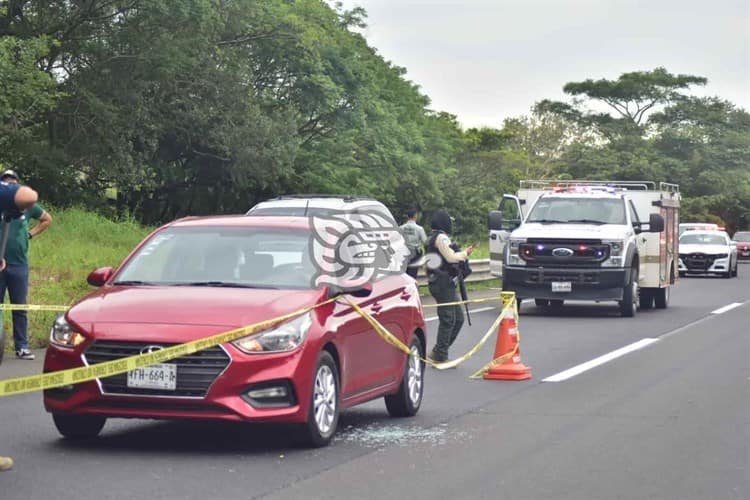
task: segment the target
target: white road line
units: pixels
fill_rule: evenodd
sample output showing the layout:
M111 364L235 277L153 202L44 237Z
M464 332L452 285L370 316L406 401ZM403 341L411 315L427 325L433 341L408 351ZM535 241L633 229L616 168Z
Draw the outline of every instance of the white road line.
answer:
M711 312L711 314L721 314L733 309L742 305L742 303L738 303L736 302L723 307L722 307Z
M491 310L496 309L496 307L491 306L489 307L485 307L479 308L472 310L468 311L472 314ZM435 317L424 318L426 322L435 321L439 319L436 315Z
M629 353L647 346L659 340L655 338L645 338L634 343L594 359L553 375L542 380L544 382L558 382L566 380L605 363Z

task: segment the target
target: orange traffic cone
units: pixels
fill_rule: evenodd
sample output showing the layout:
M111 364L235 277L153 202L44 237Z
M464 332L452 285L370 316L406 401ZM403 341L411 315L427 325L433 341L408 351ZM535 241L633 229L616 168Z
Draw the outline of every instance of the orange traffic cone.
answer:
M515 318L504 318L501 322L498 334L495 352L493 359L497 359L513 352L504 362L494 365L484 374L483 378L490 380L524 380L532 378L531 369L522 363L520 357L520 348L518 345L518 330L516 324Z

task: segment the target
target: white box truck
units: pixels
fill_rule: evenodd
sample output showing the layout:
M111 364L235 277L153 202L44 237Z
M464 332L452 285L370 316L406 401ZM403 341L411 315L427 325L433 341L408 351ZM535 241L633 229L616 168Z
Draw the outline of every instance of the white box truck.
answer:
M639 308L667 308L671 288L678 278L678 236L680 195L678 186L670 183L572 180L564 181L523 180L516 195L505 194L497 210L489 213L491 273L502 277L503 290L514 291L520 299L534 299L538 306L559 307L567 300L618 301L622 317L633 317Z

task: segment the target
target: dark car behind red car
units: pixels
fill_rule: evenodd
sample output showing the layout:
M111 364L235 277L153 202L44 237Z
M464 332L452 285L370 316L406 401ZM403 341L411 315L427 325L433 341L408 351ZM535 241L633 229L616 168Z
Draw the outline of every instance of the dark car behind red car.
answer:
M334 435L340 410L383 396L389 413L395 416L415 415L422 400L425 344L424 320L416 282L405 274L393 274L345 297L354 300L412 349L410 357L387 344L345 300L327 304L262 332L151 367L72 386L44 391L44 403L61 434L70 438L97 436L108 417L182 419L191 418L257 422L281 422L299 424L308 443L325 446ZM78 303L54 323L44 365L45 372L81 367L161 349L321 304L337 292L330 287L313 285L314 266L310 249L311 228L307 217L234 217L187 218L161 227L142 242L117 270L102 268L91 274L88 281L101 287Z
M734 234L732 239L736 242L737 250L737 256L739 260L750 260L750 231L739 231Z

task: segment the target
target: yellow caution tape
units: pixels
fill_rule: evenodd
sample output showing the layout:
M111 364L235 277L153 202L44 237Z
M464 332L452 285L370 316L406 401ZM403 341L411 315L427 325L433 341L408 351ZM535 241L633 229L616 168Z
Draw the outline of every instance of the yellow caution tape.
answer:
M18 304L0 304L0 310L13 311L43 311L64 312L68 310L71 306L46 305Z
M501 313L476 344L462 356L453 360L444 362L435 362L427 358L420 357L421 360L439 370L454 368L468 359L481 349L489 338L496 333L501 321L510 314L514 313L517 315L515 296L514 292L503 292L503 300L505 304ZM347 299L352 307L356 311L372 326L381 337L385 341L406 354L411 355L410 348L406 345L397 337L390 332L376 319L356 304L351 299ZM513 352L505 355L498 359L498 364L504 361L503 357L513 355L517 349L517 345ZM492 366L495 359L487 365L487 369Z
M189 342L146 354L141 354L120 359L101 363L90 366L57 371L39 375L16 378L0 381L0 397L20 394L85 382L100 378L129 372L135 369L181 357L204 349L262 331L280 322L294 318L336 300L332 298L318 304L300 309L291 313L253 324L210 336L199 340Z
M338 299L332 298L315 305L303 308L288 314L200 339L146 354L142 354L88 366L52 372L44 374L4 380L0 381L0 397L32 392L75 384L129 372L135 369L170 360L259 332L281 322L294 318ZM438 363L426 358L420 358L426 363L440 370L452 368L464 362L480 350L492 334L496 333L500 323L512 310L518 325L518 312L514 292L500 292L504 304L501 313L478 342L466 353L460 357L450 361ZM412 352L400 339L391 333L371 315L347 297L350 306L370 323L382 339L409 356ZM24 305L4 305L7 310L66 311L68 306ZM494 360L470 377L477 378L483 375L490 367L503 362L517 352L521 334L513 351ZM468 302L488 301L497 299L476 299Z

